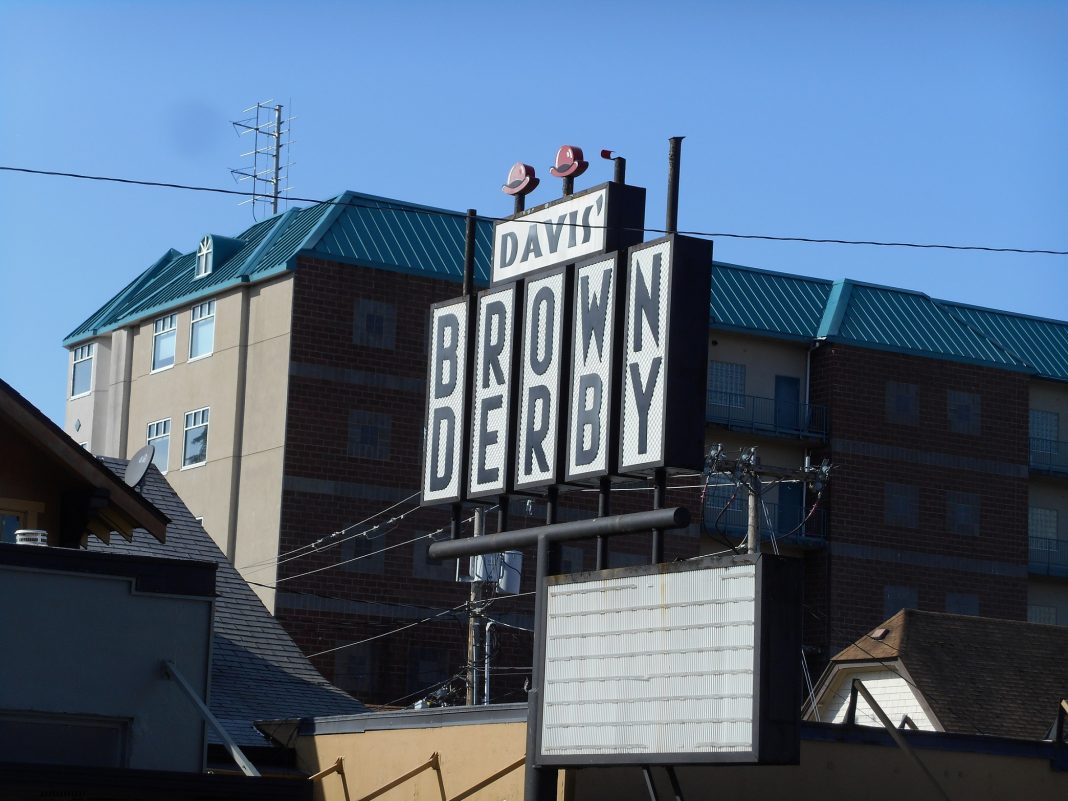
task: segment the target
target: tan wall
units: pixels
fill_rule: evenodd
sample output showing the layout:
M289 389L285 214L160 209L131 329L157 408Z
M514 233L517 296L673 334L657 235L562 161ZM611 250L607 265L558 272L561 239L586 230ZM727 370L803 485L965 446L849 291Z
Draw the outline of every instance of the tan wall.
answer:
M709 360L746 364L746 394L766 398L775 398L775 375L797 377L800 381L800 395L803 403L805 396L807 346L751 336L713 331L710 335Z
M1036 379L1031 381L1030 388L1030 408L1058 413L1060 417L1060 426L1059 439L1063 441L1068 440L1068 384L1061 382L1044 381Z
M299 768L310 773L332 765L339 756L343 757L348 793L346 797L342 781L336 774L327 776L317 783L317 798L327 801L348 801L364 797L427 762L433 753L439 753L441 785L434 769L425 770L377 797L383 801L442 801L442 785L445 799L451 799L518 761L525 756L526 723L491 724L369 731L359 733L300 737L297 746ZM524 767L520 765L470 796L473 801L497 801L523 798Z
M525 754L525 723L507 723L395 729L346 734L300 736L297 745L299 768L310 773L334 764L339 756L344 757L348 796L339 775L329 775L317 782L317 798L327 801L349 801L368 795L425 763L433 752L440 753L442 789L433 770L426 770L376 797L385 800L449 801ZM741 801L790 797L796 801L830 801L861 798L871 801L923 800L941 798L926 776L896 746L802 740L799 766L681 767L677 769L683 795L687 799L724 798ZM1051 771L1049 759L917 749L918 753L950 798L976 800L1063 798L1068 791L1068 773ZM587 768L560 772L557 799L564 801L645 801L649 798L640 768ZM525 766L521 766L468 797L489 800L522 799ZM660 798L675 797L664 768L652 769Z
M274 584L277 566L272 561L265 567L250 567L277 556L283 474L293 283L292 276L250 289L246 395L239 497L244 498L239 508L234 562L247 579L262 584ZM274 590L253 586L269 610L274 610Z
M67 399L64 429L77 443L89 443L89 450L97 455L119 456L117 452L107 450L109 424L107 414L111 377L111 339L110 334L91 340L95 345L91 390L88 394L71 399L70 392L72 383L74 347L69 349L65 389ZM80 420L80 429L76 431L74 424Z

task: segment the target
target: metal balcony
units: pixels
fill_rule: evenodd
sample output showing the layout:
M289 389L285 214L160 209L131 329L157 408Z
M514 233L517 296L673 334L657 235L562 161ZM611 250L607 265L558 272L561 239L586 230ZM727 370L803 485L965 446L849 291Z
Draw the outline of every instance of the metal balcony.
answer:
M719 392L710 392L707 399L706 418L708 422L720 424L731 430L756 433L777 437L826 441L828 432L828 412L825 406L815 404L794 402L754 396Z
M1033 574L1062 577L1068 577L1068 541L1041 537L1029 537L1029 572Z
M780 544L791 544L806 548L818 548L826 546L826 510L819 509L802 524L804 514L801 509L790 509L788 515L780 515L780 504L764 502L760 514L760 540L770 542L773 538ZM730 496L723 497L719 492L706 498L704 513L705 528L709 531L719 532L734 542L741 542L746 538L748 525L748 498L744 492L738 494L731 505L724 510Z
M1050 474L1068 475L1068 442L1031 437L1030 442L1030 467L1032 471Z

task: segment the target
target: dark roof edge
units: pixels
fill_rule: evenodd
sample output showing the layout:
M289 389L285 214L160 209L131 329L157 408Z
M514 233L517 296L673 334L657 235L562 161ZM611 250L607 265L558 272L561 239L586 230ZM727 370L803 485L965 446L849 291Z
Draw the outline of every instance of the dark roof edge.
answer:
M438 728L443 726L500 724L526 722L528 710L528 703L513 703L476 706L441 707L421 710L408 709L384 712L376 712L354 715L302 718L299 725L299 735L316 735L362 733L369 731L420 728ZM260 721L264 726L275 722Z
M927 350L899 347L855 340L837 336L829 336L816 339L818 341L833 345L851 346L860 349L874 350L955 363L984 367L989 369L1020 373L1035 376L1040 375L1035 369L1024 365L1005 365L981 359L977 359L945 353L932 352Z

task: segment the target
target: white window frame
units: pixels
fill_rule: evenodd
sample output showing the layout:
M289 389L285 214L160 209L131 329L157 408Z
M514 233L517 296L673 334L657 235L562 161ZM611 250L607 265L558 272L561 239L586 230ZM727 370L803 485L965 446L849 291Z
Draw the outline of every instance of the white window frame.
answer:
M216 300L212 299L192 307L191 314L188 361L192 362L204 358L210 357L214 351L214 343L216 312ZM193 352L194 340L194 332L198 323L205 324L210 320L212 335L211 347L207 352L194 356Z
M94 379L92 362L95 357L95 343L88 343L74 349L72 362L70 399L79 398L88 395L93 391ZM83 392L74 394L74 379L78 364L84 363L89 361L89 388Z
M169 450L170 440L171 418L165 418L149 423L146 427L146 444L155 444L158 440L167 439L167 460L162 468L157 467L164 476L168 472L169 464ZM152 460L155 464L155 453Z
M177 313L172 313L156 319L153 323L153 331L151 355L151 374L171 369L177 361ZM156 366L156 348L159 337L172 333L175 343L174 354L171 364L159 367Z
M213 244L210 236L204 236L199 244L197 251L194 272L194 280L205 277L211 273L213 268Z
M204 407L186 413L184 418L182 460L181 470L193 469L204 465L208 462L207 451L207 442L205 443L204 456L203 460L190 464L186 463L187 455L188 432L193 429L201 427L210 429L210 407Z

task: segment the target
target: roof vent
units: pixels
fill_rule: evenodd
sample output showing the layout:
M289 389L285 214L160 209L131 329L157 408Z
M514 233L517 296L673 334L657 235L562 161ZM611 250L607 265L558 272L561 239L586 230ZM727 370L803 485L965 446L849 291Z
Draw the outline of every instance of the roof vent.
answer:
M20 529L15 532L15 543L21 545L48 546L48 536L47 531L43 530L27 529Z
M889 632L889 629L882 627L874 629L868 636L872 639L877 640L882 640L886 637Z

